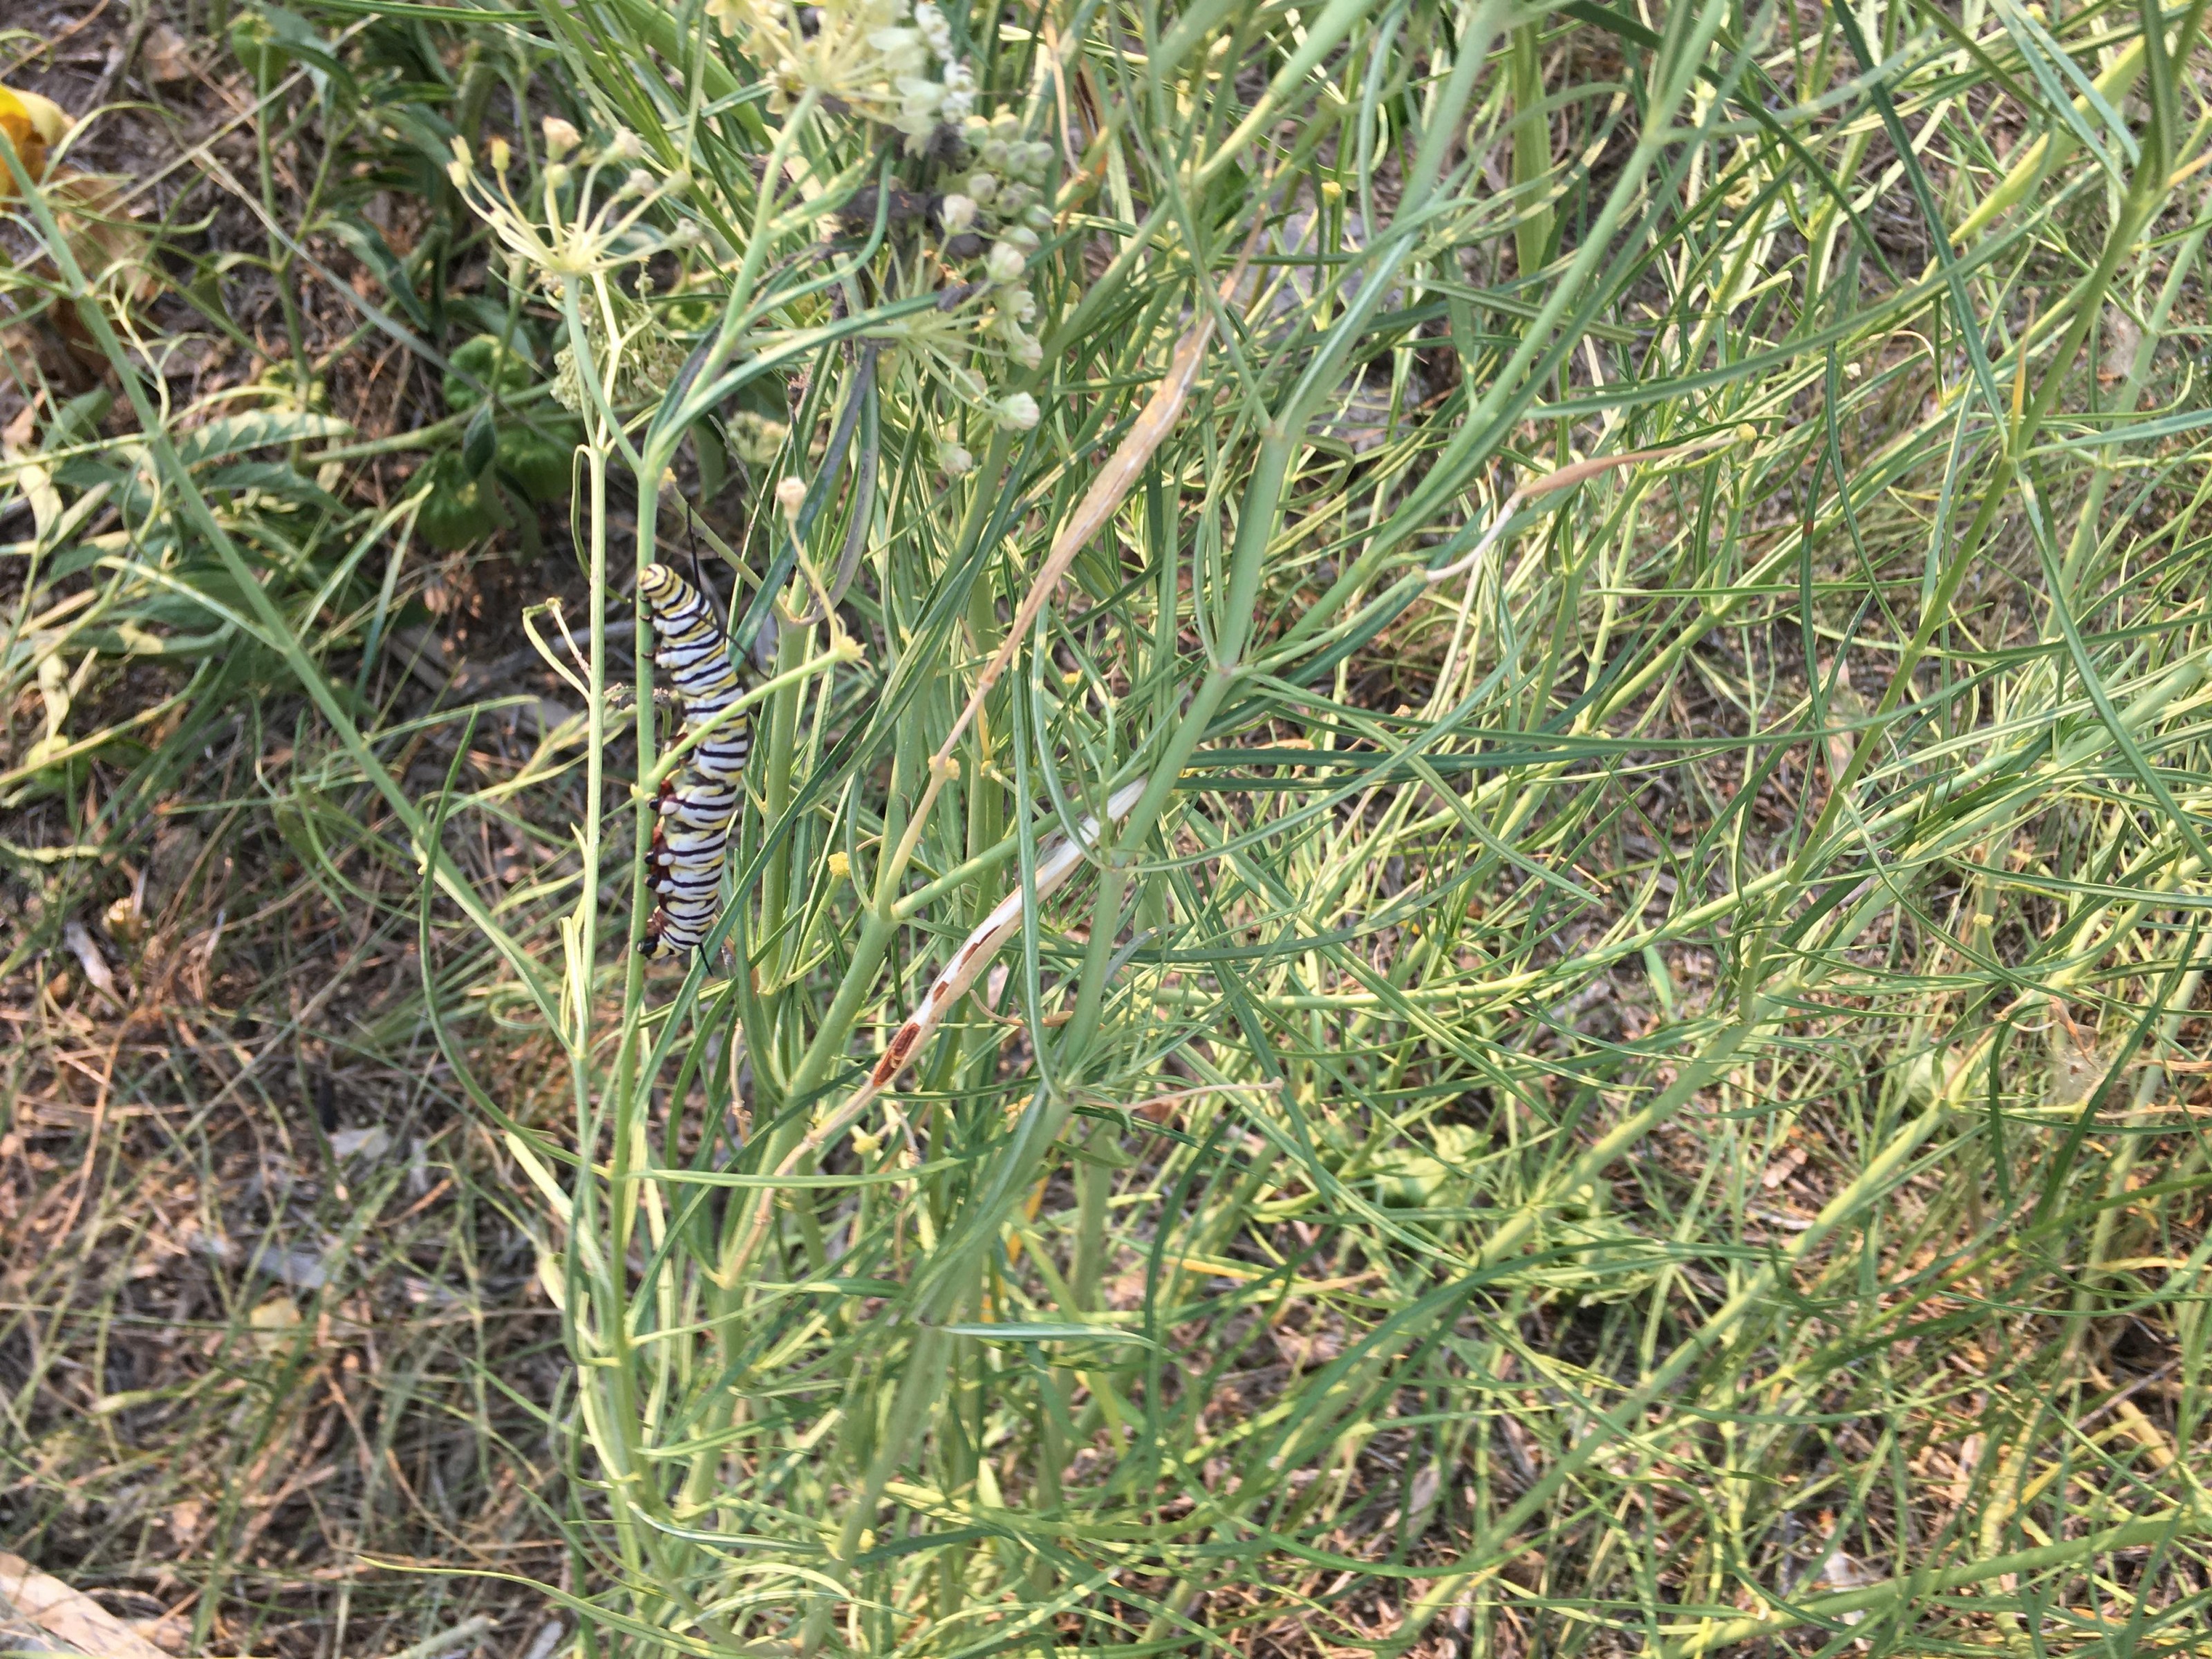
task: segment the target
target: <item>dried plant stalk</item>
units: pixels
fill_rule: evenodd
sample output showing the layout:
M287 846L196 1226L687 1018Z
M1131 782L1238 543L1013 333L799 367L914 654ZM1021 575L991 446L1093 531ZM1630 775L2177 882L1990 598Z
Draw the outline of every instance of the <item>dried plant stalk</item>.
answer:
M817 1122L775 1167L776 1178L788 1177L806 1166L896 1080L952 1007L973 986L988 963L1022 927L1027 907L1025 893L1019 888L1007 895L972 932L940 972L895 1035L866 1080L831 1115ZM1039 905L1069 880L1107 823L1124 817L1142 795L1149 779L1139 776L1110 796L1104 816L1085 817L1073 837L1058 837L1042 848L1033 884ZM749 1261L765 1233L773 1211L774 1188L764 1188L746 1233L723 1274L730 1278Z

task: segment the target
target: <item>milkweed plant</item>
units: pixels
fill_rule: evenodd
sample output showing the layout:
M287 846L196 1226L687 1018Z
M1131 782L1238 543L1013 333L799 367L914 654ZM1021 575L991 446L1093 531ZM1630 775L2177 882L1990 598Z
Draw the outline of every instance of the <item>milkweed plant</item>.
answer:
M2173 598L2200 456L2179 329L2204 233L2202 7L2046 16L2034 8L1509 7L1484 0L966 7L915 0L544 0L526 21L557 114L454 143L450 173L526 301L558 319L557 398L580 422L573 523L590 587L582 866L550 967L510 949L507 969L564 1057L562 1131L505 1112L574 1371L553 1419L574 1475L567 1597L591 1654L1163 1652L1251 1644L1689 1653L1820 1620L1857 1638L1952 1618L1913 1579L2021 1606L2121 1550L2197 1550L2206 1521L2185 1472L2201 1399L2172 1419L2184 1454L2052 1480L2063 1429L2022 1395L1928 1391L1886 1358L1920 1320L2091 1321L2130 1295L2195 1378L2206 1248L2104 1207L2106 1127L2144 1128L2197 975L2205 853L2202 606ZM653 796L682 740L647 653L616 651L644 565L694 558L746 670L754 738L718 922L687 961L641 957ZM2049 1092L2040 1034L2065 1024L2135 1079L2101 1118ZM1949 1522L1898 1482L1936 1425L1977 1411ZM2049 1398L2100 1386L2062 1330L2034 1363ZM2032 1231L2080 1274L2057 1297L2017 1250ZM2122 1287L2097 1263L2158 1257L2165 1292Z

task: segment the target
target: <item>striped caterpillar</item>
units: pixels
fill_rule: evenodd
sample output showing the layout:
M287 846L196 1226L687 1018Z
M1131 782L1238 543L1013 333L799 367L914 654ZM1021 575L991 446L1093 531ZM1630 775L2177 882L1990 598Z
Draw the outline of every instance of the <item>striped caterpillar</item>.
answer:
M651 860L653 889L660 899L639 948L647 956L671 949L680 955L701 947L718 910L721 875L740 798L740 780L750 750L749 721L740 715L724 720L690 750L679 771L664 784ZM642 572L638 586L649 608L654 635L654 665L672 679L688 728L703 725L739 699L740 683L714 611L701 592L663 564L653 563Z

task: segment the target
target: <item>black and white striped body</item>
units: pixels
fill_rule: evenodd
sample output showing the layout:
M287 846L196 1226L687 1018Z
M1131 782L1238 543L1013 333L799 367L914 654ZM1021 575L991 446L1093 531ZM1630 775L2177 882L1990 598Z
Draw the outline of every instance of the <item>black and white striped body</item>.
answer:
M750 733L744 715L726 717L691 750L680 769L664 788L653 857L653 888L661 901L640 948L650 956L664 949L685 953L701 947L717 915L722 872L741 798L741 775L750 751ZM667 567L655 563L644 571L639 586L653 617L655 666L667 676L682 706L686 730L696 730L727 709L743 695L721 629L705 597Z

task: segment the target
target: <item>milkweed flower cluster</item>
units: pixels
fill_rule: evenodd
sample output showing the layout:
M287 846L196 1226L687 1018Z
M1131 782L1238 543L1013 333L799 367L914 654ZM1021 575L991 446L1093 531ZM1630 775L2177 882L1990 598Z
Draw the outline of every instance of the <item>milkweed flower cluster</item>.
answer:
M960 131L963 164L952 168L938 205L941 257L947 269L969 277L947 291L944 310L902 321L892 329L902 343L918 347L927 365L963 402L1006 431L1027 431L1038 424L1042 414L1033 395L1021 391L995 393L983 372L995 362L1029 371L1042 366L1043 348L1036 331L1040 306L1030 283L1030 269L1054 218L1043 193L1054 151L1047 141L1024 139L1018 118L1003 112L992 120L971 115ZM941 434L938 450L940 469L955 479L973 470L975 459L956 422Z
M984 284L959 285L945 290L941 307L889 320L870 332L896 349L907 369L949 388L954 403L1007 431L1026 431L1039 424L1042 410L1029 392L997 389L983 371L1010 360L1031 368L1042 359L1042 346L1021 325L1036 314L1034 298L1018 283L1000 290ZM955 414L939 430L938 463L945 475L957 478L974 470L975 456L963 441L962 417ZM1002 337L1007 330L1018 332L1028 350L1009 349Z
M1018 228L1037 233L1049 228L1054 217L1043 198L1043 187L1054 152L1048 141L1023 139L1019 120L1011 112L1003 112L993 119L969 117L962 135L972 166L955 180L942 207L946 234L1004 233Z
M909 151L918 154L938 125L962 121L973 107L976 87L971 70L955 55L950 22L933 0L920 0L909 9L907 0L827 0L825 4L802 6L789 0L708 0L708 9L726 34L744 34L747 53L768 67L770 112L781 113L809 90L833 100L844 110L905 133Z
M647 216L658 203L686 189L690 177L680 169L659 179L644 167L645 149L635 133L620 130L605 145L586 146L573 125L556 116L543 123L547 161L539 179L540 212L527 210L508 180L514 156L507 139L495 137L487 147L489 176L478 170L467 140L456 135L447 170L451 182L513 256L551 278L586 277L646 258L659 250L688 245L697 234L688 221L665 233L656 229Z
M963 137L974 165L957 178L939 209L949 252L981 253L983 277L994 307L989 326L1015 360L1032 369L1041 362L1041 348L1027 330L1036 315L1036 302L1024 280L1030 261L1041 246L1040 233L1051 228L1054 217L1042 191L1054 152L1048 142L1022 140L1018 119L1008 112L990 121L971 120Z
M616 406L629 406L657 399L674 382L687 354L684 341L667 329L649 302L648 285L641 281L641 298L633 300L615 289L592 297L580 307L585 335L598 377ZM572 342L556 350L552 392L556 402L574 413L585 413L591 405Z
M447 172L455 188L483 220L519 268L533 270L548 287L601 276L662 252L688 249L700 240L696 225L685 219L663 229L653 210L668 198L683 198L692 181L681 167L659 178L647 167L646 147L635 133L619 129L604 143L587 143L573 123L549 115L541 125L545 160L536 185L519 193L510 179L514 159L507 140L495 137L485 148L483 170L467 141L456 136ZM654 395L669 383L680 366L684 351L654 318L642 280L636 300L605 283L583 305L586 331L617 403L628 403ZM555 398L573 412L587 406L572 347L563 347L556 358Z

